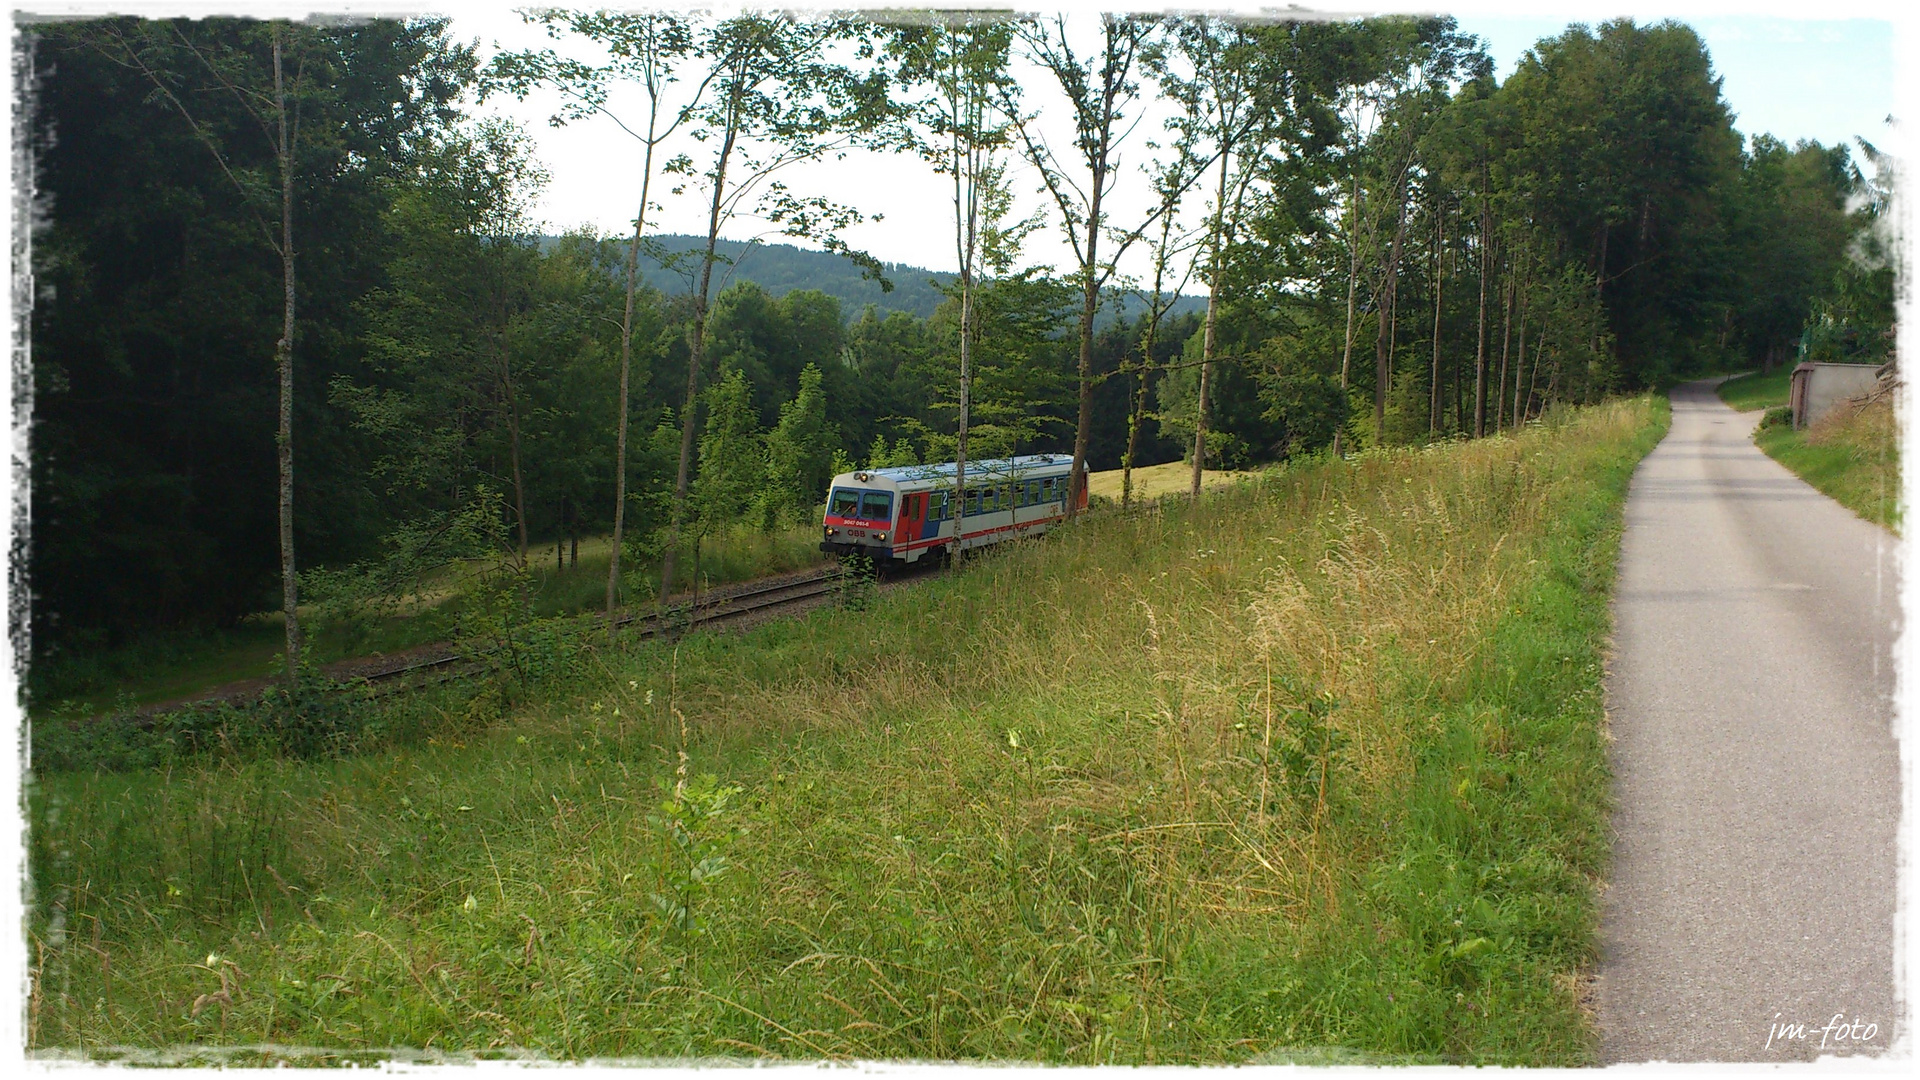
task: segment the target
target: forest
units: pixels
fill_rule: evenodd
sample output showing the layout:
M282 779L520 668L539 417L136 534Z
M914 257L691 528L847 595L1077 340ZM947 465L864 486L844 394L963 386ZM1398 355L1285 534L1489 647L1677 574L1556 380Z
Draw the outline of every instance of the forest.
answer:
M1550 411L1699 374L1814 359L1881 361L1891 349L1893 271L1875 230L1888 196L1882 158L1870 144L1823 146L1737 131L1701 38L1684 24L1615 20L1539 41L1503 83L1481 44L1447 17L1247 23L1203 16L868 21L551 12L535 16L559 47L481 57L437 19L300 22L105 19L34 23L18 38L32 82L31 516L25 558L34 662L284 612L288 669L298 662L303 604L405 588L449 560L487 555L522 562L562 538L613 536L606 605L644 601L675 581L674 561L706 531L804 523L837 468L1047 451L1073 455L1076 474L1188 460L1219 469L1509 433ZM853 146L919 156L928 166L928 213L951 221L958 271L909 280L846 242L864 208L782 182L783 170ZM499 117L493 102L558 89L568 104L560 119L644 144L630 233L547 236L531 210L546 176L530 134ZM762 282L730 274L748 219L839 260L834 280ZM667 242L647 219L668 198L697 204L711 231ZM854 288L937 290L928 314L841 301ZM1023 242L1063 234L1073 258L1059 267L1023 263ZM1039 114L1071 116L1071 144L1049 144L1034 133ZM612 87L638 88L651 110L616 117L607 104ZM1038 187L1040 212L1016 218L1014 183ZM1115 191L1155 208L1117 219ZM1120 273L1129 252L1153 270Z

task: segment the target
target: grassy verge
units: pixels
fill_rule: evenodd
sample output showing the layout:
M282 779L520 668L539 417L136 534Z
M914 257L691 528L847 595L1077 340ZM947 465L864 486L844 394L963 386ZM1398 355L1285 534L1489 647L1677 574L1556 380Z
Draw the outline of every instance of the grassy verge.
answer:
M40 660L29 676L33 716L43 717L62 712L86 715L168 701L228 683L278 674L284 654L284 621L278 612L258 615L228 629L156 634L118 648ZM366 620L352 626L303 620L308 656L319 665L446 640L454 633L466 589L457 571L422 604L403 616ZM802 523L768 534L752 528L737 528L703 543L697 564L689 551L678 574L681 589L704 588L805 567L821 561L816 526ZM604 610L610 544L608 536L582 539L578 555L562 567L551 544L536 546L531 552L533 613L545 617ZM643 565L629 578L641 588L658 587L658 565Z
M1765 424L1755 432L1755 442L1762 450L1816 488L1862 517L1898 533L1900 529L1899 433L1891 402L1884 400L1861 410L1842 408L1804 431L1796 431L1788 424ZM1789 399L1791 367L1784 365L1773 373L1741 377L1721 384L1717 393L1733 408L1744 411L1785 407Z
M748 632L600 652L505 718L449 708L432 740L340 761L206 757L157 771L36 776L28 806L34 895L29 1042L33 1048L229 1044L533 1048L546 1055L1011 1058L1087 1063L1330 1060L1591 1063L1594 1043L1575 980L1593 956L1608 807L1600 677L1622 501L1632 469L1665 428L1664 401L1644 398L1556 416L1516 436L1303 464L1145 515L1102 515L917 586Z
M1867 520L1899 533L1901 528L1899 431L1891 402L1884 399L1863 409L1841 408L1805 430L1797 432L1787 425L1766 426L1756 432L1755 440L1761 449L1825 494Z
M1787 404L1790 388L1792 365L1783 365L1772 372L1763 374L1756 372L1731 378L1718 385L1717 392L1723 401L1738 411L1753 411Z

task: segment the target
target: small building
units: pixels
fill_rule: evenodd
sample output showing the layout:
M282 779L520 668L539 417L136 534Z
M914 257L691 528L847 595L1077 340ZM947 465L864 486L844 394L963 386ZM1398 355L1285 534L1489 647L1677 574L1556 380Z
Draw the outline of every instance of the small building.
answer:
M1878 384L1880 369L1878 365L1804 362L1795 368L1791 376L1790 404L1794 430L1804 429L1843 404L1863 399L1874 392Z

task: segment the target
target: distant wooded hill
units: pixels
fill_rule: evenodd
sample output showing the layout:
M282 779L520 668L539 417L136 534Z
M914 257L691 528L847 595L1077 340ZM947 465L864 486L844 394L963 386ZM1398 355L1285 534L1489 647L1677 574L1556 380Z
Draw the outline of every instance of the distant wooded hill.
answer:
M923 319L930 317L944 298L940 288L952 275L903 264L884 263L886 276L894 288L884 293L877 282L862 278L859 268L842 256L781 243L748 243L722 239L716 251L731 263L715 266L715 296L727 283L753 281L776 298L796 289L815 289L839 299L845 319L855 320L869 303L884 311L900 310ZM681 270L669 270L661 260L642 253L640 267L645 283L670 295L690 292L690 276L697 272L705 237L681 234L660 234L651 237L669 259L676 253L688 253ZM1126 296L1104 304L1097 324L1103 328L1116 318L1131 320L1146 309L1138 297ZM1205 309L1205 297L1181 296L1170 313L1174 316ZM543 238L543 247L558 239Z

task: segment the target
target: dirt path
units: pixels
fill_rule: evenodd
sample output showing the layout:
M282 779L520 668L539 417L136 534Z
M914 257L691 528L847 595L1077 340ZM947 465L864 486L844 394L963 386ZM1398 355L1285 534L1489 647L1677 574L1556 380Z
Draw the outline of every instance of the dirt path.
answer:
M1897 540L1816 492L1751 444L1759 413L1736 414L1703 381L1675 389L1673 430L1637 471L1627 505L1616 606L1615 658L1607 680L1616 796L1614 866L1603 909L1603 957L1596 995L1603 1061L1801 1061L1824 1054L1884 1051L1905 1035L1894 987L1897 829L1901 808L1900 753L1894 734L1892 649L1899 621Z

